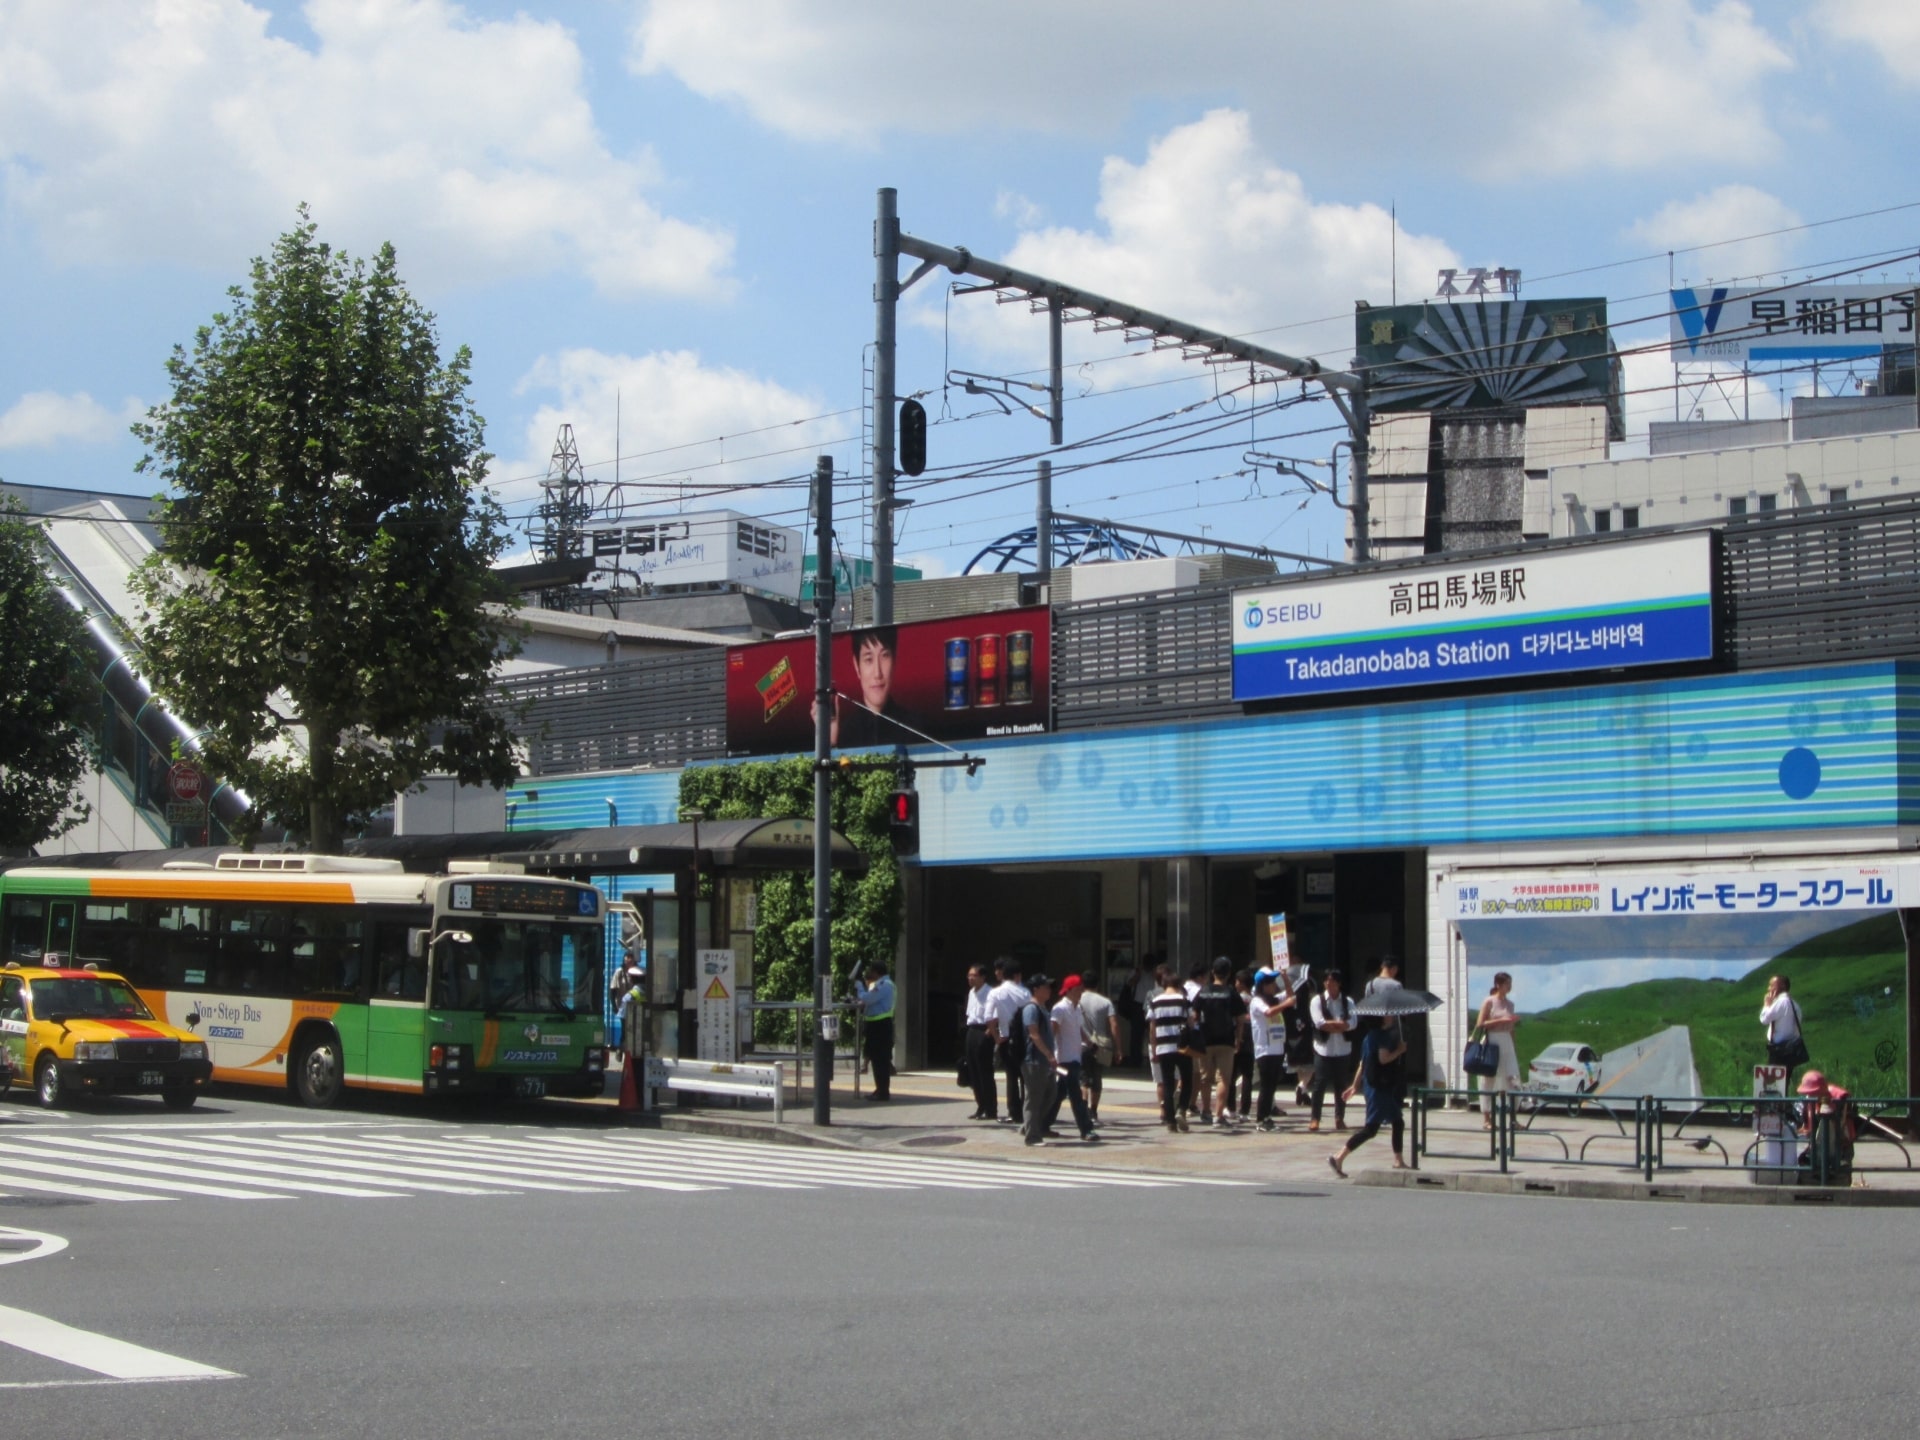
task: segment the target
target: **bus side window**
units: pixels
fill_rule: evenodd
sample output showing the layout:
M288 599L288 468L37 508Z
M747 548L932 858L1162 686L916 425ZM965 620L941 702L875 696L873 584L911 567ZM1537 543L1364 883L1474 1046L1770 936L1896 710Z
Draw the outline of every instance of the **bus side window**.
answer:
M19 960L24 963L37 963L43 951L46 931L46 903L40 896L16 896L7 897L4 910L0 915L0 949L4 949L3 959Z
M376 944L374 997L417 1001L425 999L426 976L424 959L416 959L408 954L407 925L383 922L376 929Z

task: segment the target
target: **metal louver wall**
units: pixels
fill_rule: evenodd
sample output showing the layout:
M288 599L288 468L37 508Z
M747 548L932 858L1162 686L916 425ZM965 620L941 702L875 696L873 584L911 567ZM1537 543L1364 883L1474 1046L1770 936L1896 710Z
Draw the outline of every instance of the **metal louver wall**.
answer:
M1920 501L1872 501L1730 521L1722 537L1722 656L1737 670L1920 655Z
M1059 607L1055 613L1054 696L1057 728L1064 730L1238 714L1232 691L1229 584L1216 584L1156 594Z
M670 768L725 755L725 649L718 648L595 666L562 669L504 680L493 691L498 708L524 707L517 725L528 747L528 769L534 775L647 767Z

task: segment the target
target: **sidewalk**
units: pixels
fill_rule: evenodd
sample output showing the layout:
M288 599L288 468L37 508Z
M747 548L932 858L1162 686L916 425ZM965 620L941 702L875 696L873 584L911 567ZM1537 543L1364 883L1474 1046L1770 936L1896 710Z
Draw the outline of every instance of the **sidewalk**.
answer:
M1226 1127L1193 1126L1188 1134L1170 1134L1161 1124L1153 1085L1139 1078L1107 1078L1101 1110L1101 1143L1085 1145L1075 1134L1070 1109L1063 1108L1055 1129L1063 1138L1030 1148L1015 1125L968 1120L974 1100L947 1072L896 1074L889 1104L853 1094L853 1078L844 1066L836 1073L831 1127L812 1126L810 1092L786 1100L786 1122L776 1126L766 1106L736 1107L725 1102L668 1104L657 1116L637 1120L666 1129L779 1143L1097 1167L1324 1190L1354 1185L1532 1196L1758 1204L1920 1206L1920 1169L1857 1175L1852 1189L1764 1185L1723 1160L1738 1162L1749 1137L1741 1130L1713 1130L1669 1136L1665 1152L1670 1165L1699 1165L1698 1169L1661 1169L1650 1184L1634 1168L1631 1132L1600 1118L1543 1115L1518 1131L1511 1173L1501 1174L1476 1113L1431 1111L1429 1153L1417 1169L1394 1170L1385 1131L1346 1161L1349 1180L1337 1178L1326 1162L1346 1138L1334 1131L1331 1099L1319 1134L1306 1133L1306 1114L1287 1091L1278 1133L1260 1133L1250 1124ZM1900 1166L1904 1157L1896 1144L1861 1144L1860 1163ZM1355 1129L1363 1110L1358 1099L1348 1109ZM1601 1163L1565 1164L1563 1154Z

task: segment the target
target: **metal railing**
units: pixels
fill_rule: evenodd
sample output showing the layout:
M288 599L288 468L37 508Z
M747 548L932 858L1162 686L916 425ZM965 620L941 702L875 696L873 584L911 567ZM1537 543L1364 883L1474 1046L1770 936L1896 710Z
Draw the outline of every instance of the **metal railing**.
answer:
M1714 1170L1748 1172L1758 1183L1845 1187L1857 1173L1913 1173L1913 1148L1920 1143L1920 1097L1850 1097L1838 1108L1807 1097L1634 1097L1545 1097L1524 1092L1483 1093L1422 1087L1411 1092L1411 1167L1419 1170L1423 1158L1490 1162L1504 1175L1519 1165L1580 1166L1634 1170L1649 1184L1662 1172ZM1470 1150L1439 1148L1450 1137L1472 1135L1465 1126L1434 1123L1435 1116L1470 1116L1472 1104L1480 1105L1485 1149L1476 1141ZM1605 1124L1577 1137L1537 1122L1561 1108L1569 1121L1598 1120ZM1542 1138L1559 1146L1559 1154L1523 1153ZM1631 1160L1609 1146L1631 1140Z

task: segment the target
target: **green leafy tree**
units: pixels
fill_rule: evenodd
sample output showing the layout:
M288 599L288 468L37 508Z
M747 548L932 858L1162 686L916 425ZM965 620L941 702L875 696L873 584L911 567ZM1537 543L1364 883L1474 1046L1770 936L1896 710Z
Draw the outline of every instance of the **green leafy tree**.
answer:
M432 317L404 289L390 244L369 265L321 243L304 206L298 224L252 265L251 285L168 361L173 397L132 428L149 449L139 467L163 478L162 548L141 575L146 673L172 706L204 725L207 763L319 852L337 852L345 832L429 773L450 773L467 783L503 784L515 774L510 723L484 703L497 663L517 648L519 632L491 566L508 538L500 509L484 489L483 422L469 401L469 351L441 361Z
M78 786L94 753L91 727L100 696L85 660L86 645L82 619L56 589L43 566L41 528L25 519L17 499L0 496L0 852L23 852L72 828L86 818L87 808L78 802Z
M898 863L892 853L888 827L889 797L896 779L888 772L852 772L833 776L832 825L866 857L865 873L836 872L830 881L830 944L837 993L846 994L854 968L874 960L892 966L901 929L902 890ZM754 984L756 999L789 1000L811 996L813 967L813 876L808 870L768 874L759 881L758 927L754 939ZM813 816L813 760L802 759L695 767L682 773L680 805L700 809L711 819L783 819ZM785 1016L762 1015L758 1037L763 1043L793 1043L792 1022Z

